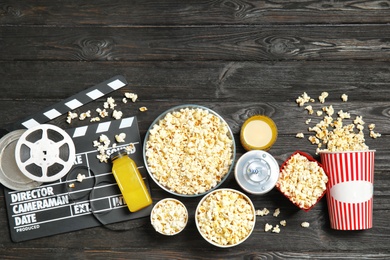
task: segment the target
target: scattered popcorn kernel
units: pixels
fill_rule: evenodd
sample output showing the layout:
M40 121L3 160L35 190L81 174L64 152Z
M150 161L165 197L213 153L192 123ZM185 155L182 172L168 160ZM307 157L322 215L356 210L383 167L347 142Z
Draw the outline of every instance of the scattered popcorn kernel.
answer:
M348 95L344 94L343 95L342 93L341 98L343 102L347 102L348 100Z
M310 95L309 97L305 91L301 96L296 99L296 102L300 107L304 106L305 103L309 102L311 98L310 99Z
M68 188L74 188L75 186L75 184L74 183L70 183L68 186L70 187Z
M103 118L107 117L108 115L108 111L107 113L106 109L103 109L103 110L99 108L98 109L97 107L96 112L98 112L100 117Z
M91 117L91 113L89 109L88 111L80 114L79 119L80 120L85 120L87 118Z
M273 226L270 224L266 223L265 226L264 231L266 232L270 232L268 231L272 230Z
M298 138L304 138L304 134L302 133L297 133L296 136Z
M125 98L123 98L122 101L125 105L127 103L127 99Z
M147 107L143 107L145 106L141 107L140 106L139 111L144 112L148 110Z
M91 118L90 122L96 122L100 121L100 117L93 117L95 118Z
M309 124L311 121L310 117L309 120L308 118L305 122L305 124Z
M121 133L117 135L115 135L116 142L120 143L125 142L126 135L125 133Z
M85 178L86 180L86 178L85 174L80 174L80 172L77 176L77 178L76 178L78 182L82 182Z
M120 111L114 110L112 116L114 118L118 120L122 118L123 114L122 111Z
M328 92L322 92L320 96L319 95L319 99L320 103L324 103L326 98L330 95L329 94Z
M285 227L287 223L286 224L286 220L281 220L280 223L280 225Z
M301 225L303 228L307 228L310 227L310 223L306 222L302 222Z
M309 114L313 114L314 112L313 107L312 109L312 105L309 105L305 107L305 110L307 110Z
M125 97L132 100L132 102L136 102L136 101L138 97L138 95L134 93L125 93Z
M322 116L323 115L323 111L318 111L316 112L317 116Z
M280 233L280 229L279 225L276 225L272 230L273 233Z
M280 209L278 208L274 211L273 215L274 217L278 217L280 213Z
M67 120L65 121L69 124L71 123L72 119L74 119L78 117L78 114L76 113L72 113L70 110L67 115Z
M269 210L267 208L263 208L263 210L256 210L256 215L259 216L264 216L269 214Z

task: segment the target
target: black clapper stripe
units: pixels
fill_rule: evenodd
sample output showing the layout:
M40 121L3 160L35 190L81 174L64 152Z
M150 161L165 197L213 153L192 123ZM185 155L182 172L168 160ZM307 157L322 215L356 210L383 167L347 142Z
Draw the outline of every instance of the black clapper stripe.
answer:
M116 76L87 89L76 94L51 106L50 106L35 114L8 126L6 130L10 131L18 129L22 129L26 128L28 129L37 125L45 123L70 111L82 106L103 96L113 91L121 88L127 84L126 79L120 75Z

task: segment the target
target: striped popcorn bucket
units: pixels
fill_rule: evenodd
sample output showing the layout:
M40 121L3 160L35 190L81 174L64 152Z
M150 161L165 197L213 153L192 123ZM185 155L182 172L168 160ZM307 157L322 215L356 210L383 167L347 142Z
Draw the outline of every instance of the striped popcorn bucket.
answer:
M329 178L327 185L327 201L331 228L339 230L362 230L372 228L373 224L372 220L373 208L373 192L374 170L374 164L375 150L369 150L367 151L339 152L320 152L320 156L322 164Z

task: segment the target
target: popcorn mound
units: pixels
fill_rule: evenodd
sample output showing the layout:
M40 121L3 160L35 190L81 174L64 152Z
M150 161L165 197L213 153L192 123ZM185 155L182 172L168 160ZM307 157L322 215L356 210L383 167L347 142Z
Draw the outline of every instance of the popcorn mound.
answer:
M227 124L218 117L207 110L199 108L183 108L178 111L169 112L156 124L150 130L145 153L148 166L150 171L155 179L163 186L176 193L186 195L192 195L204 193L215 187L224 177L228 173L233 160L233 140L229 135L229 129Z
M254 228L256 220L254 207L248 197L237 191L230 189L219 189L205 196L203 200L199 204L195 216L198 229L202 236L211 243L221 247L227 247L234 246L242 242L249 237Z
M313 127L309 127L308 130L315 134L308 138L311 143L317 146L317 154L321 151L328 151L332 152L339 151L360 151L369 150L369 147L365 144L364 129L365 122L363 121L362 116L356 116L355 119L351 119L350 113L341 110L336 113L332 105L322 107L322 109L316 112L317 117L324 115L322 120ZM303 94L296 99L296 103L302 108L307 102L315 103L315 100L309 96L305 91ZM374 132L375 124L370 124L368 128L370 136L375 139L381 136L381 134ZM329 95L327 92L323 92L318 98L321 104L325 103L325 98ZM305 108L310 115L315 114L312 105L307 105ZM348 102L348 95L344 94L340 98L344 102ZM303 133L299 133L295 136L298 138L303 138ZM348 124L344 121L349 119L351 122Z
M302 152L298 151L285 161L281 167L280 176L276 186L290 201L300 208L306 211L310 210L324 195L326 191L326 185L328 181L328 177L320 164L312 157Z

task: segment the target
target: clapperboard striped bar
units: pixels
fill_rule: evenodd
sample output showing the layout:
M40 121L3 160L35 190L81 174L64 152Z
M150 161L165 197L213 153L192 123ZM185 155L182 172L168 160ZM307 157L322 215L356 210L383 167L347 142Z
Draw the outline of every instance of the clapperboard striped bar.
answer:
M122 75L118 75L99 84L89 88L70 97L58 103L46 108L40 112L28 117L13 124L9 127L7 127L9 131L17 129L29 128L45 123L58 117L70 111L80 107L105 95L121 88L127 84L126 80Z

